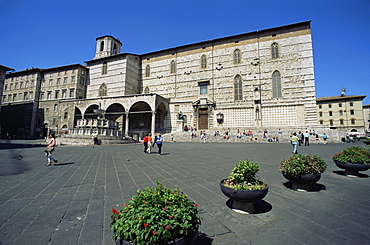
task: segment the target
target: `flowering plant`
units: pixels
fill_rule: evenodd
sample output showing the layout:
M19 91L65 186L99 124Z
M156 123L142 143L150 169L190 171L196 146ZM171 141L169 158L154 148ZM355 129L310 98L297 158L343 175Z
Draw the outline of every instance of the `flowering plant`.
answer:
M187 195L180 191L176 188L172 190L164 186L158 181L155 188L146 187L141 191L137 191L137 195L132 197L128 203L124 207L120 212L112 208L112 217L111 228L115 233L114 237L116 240L120 238L134 244L162 244L166 242L175 240L186 235L195 228L196 224L201 224L201 218L198 214L198 205L189 199Z
M327 166L327 165L324 160L320 157L316 155L303 155L298 153L282 161L281 160L279 171L282 172L286 173L292 176L297 177L301 175L310 174L318 174L322 173L326 170Z
M352 146L339 153L336 154L331 158L335 161L343 163L353 163L366 164L370 164L370 150L357 146Z
M267 188L267 185L264 180L262 181L257 178L256 175L259 170L259 166L256 162L252 162L248 160L244 161L239 161L239 162L234 168L231 173L229 177L223 181L223 185L232 188L239 190L258 190Z

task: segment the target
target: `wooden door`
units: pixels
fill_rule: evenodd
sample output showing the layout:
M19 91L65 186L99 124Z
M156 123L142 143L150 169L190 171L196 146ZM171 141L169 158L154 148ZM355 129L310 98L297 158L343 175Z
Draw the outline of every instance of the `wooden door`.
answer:
M200 130L204 130L208 129L208 110L207 108L203 109L204 108L200 109L199 110L198 125L198 129Z

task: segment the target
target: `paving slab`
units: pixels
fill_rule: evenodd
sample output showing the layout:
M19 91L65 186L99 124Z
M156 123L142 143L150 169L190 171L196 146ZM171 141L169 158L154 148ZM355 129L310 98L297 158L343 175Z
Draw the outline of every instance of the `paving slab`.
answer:
M352 145L367 147L360 142L349 144L335 144L302 146L297 149L303 154L315 154L321 156L328 165L327 171L323 174L314 192L294 192L279 171L279 162L291 155L291 145L287 143L260 143L256 144L238 143L164 143L163 155L157 155L156 148L152 148L152 154L142 153L143 144L95 146L58 146L53 156L59 160L59 164L55 166L45 166L46 160L43 151L44 141L25 141L0 142L0 244L114 244L109 226L112 208L119 209L138 191L148 186L153 187L158 180L170 188L178 188L199 204L199 212L203 220L195 245L266 244L370 244L369 222L370 218L370 173L364 172L363 178L351 178L343 175L341 170L332 163L331 156ZM269 192L263 201L256 202L256 213L247 215L235 213L229 207L229 201L220 190L219 184L222 179L227 177L238 161L247 159L257 161L260 166L259 176L268 182Z

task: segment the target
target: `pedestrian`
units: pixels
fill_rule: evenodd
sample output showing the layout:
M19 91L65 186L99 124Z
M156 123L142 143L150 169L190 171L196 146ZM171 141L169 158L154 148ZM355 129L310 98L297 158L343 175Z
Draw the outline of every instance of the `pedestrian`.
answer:
M162 151L163 141L163 139L160 133L157 138L156 142L158 149L158 155L160 155Z
M157 135L155 135L153 140L152 141L152 147L155 147L157 139Z
M322 137L323 137L323 140L324 144L327 144L327 138L328 138L326 134L324 133ZM342 141L343 143L343 140Z
M310 135L307 130L305 134L304 132L304 144L305 146L309 146L309 139Z
M50 133L49 136L49 140L48 145L45 151L48 160L48 164L47 162L46 166L50 166L52 161L54 162L54 165L56 165L58 161L52 157L52 152L55 150L56 142L54 134Z
M152 139L152 135L150 132L148 135L147 151L147 153L151 154L149 153L151 153Z
M317 134L315 134L316 144L319 144L319 135Z
M172 133L171 136L171 142L174 143L174 137Z
M148 145L148 134L146 134L143 140L144 148L144 153L147 153Z
M290 139L291 143L293 147L293 154L297 154L297 147L299 138L298 138L296 133L294 132L292 137Z
M97 135L93 135L93 149L95 145L98 145L98 136Z

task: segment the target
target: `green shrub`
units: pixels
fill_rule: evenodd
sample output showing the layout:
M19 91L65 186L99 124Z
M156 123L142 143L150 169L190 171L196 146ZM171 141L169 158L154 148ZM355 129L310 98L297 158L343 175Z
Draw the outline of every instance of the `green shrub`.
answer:
M316 155L309 155L295 154L288 158L282 161L281 160L279 172L284 172L292 176L297 177L301 175L308 174L318 174L322 173L326 170L327 166L327 165L322 158Z

